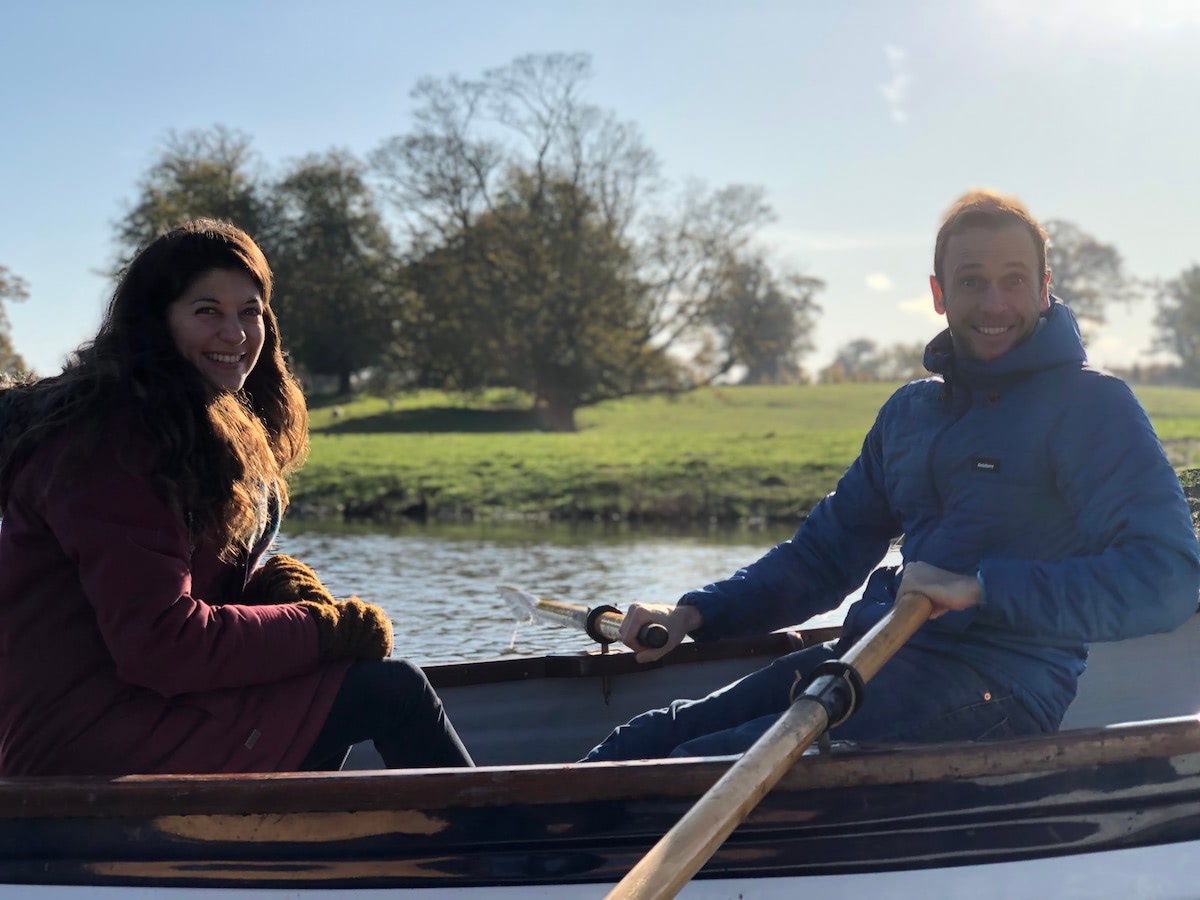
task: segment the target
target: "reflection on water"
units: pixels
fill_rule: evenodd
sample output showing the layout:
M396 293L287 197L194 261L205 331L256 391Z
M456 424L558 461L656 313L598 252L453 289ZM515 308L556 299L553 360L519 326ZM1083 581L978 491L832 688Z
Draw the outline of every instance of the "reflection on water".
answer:
M511 583L539 595L590 606L608 602L623 608L632 600L672 602L685 591L727 576L791 534L790 530L750 529L667 533L645 528L589 526L413 526L396 529L337 528L288 522L276 547L313 565L336 596L355 594L385 607L395 624L396 654L421 663L489 658L514 653L525 655L590 649L597 646L580 632L537 622L515 628L513 616L496 586Z

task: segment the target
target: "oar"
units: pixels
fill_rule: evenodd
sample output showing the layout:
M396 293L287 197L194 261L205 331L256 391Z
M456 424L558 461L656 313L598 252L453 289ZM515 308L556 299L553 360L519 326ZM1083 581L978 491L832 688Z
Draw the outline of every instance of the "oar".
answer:
M848 681L841 675L818 677L763 736L762 735L608 894L606 900L623 900L674 897L814 740L830 725L830 713L818 698L824 689L838 689ZM891 611L841 657L841 663L851 667L866 683L889 659L931 615L932 602L922 594L905 594Z
M502 585L500 589L513 611L521 617L521 621L529 621L535 617L552 624L578 627L599 643L609 643L617 640L624 617L614 606L606 605L591 607L538 597L517 587ZM659 623L648 623L639 630L637 638L642 645L649 648L664 647L668 637L667 629Z

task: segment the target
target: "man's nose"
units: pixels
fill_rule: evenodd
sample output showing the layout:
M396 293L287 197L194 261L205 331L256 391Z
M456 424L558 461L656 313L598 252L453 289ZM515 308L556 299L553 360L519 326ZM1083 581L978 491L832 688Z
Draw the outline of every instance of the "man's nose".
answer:
M996 308L1002 306L1004 302L1003 292L998 284L993 282L988 284L983 292L980 305L986 308Z

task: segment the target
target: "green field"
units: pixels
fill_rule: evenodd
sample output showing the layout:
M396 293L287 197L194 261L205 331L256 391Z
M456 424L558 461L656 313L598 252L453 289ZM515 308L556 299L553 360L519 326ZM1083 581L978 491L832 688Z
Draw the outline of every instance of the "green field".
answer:
M497 392L469 399L429 391L392 400L364 396L349 402L313 401L310 461L292 482L293 515L387 520L408 513L449 520L541 517L553 519L635 519L645 521L797 520L830 489L855 455L878 409L896 387L882 383L791 387L730 387L705 389L683 395L627 398L578 411L578 433L554 434L538 431L524 398ZM1136 390L1179 469L1200 463L1200 390L1149 387Z

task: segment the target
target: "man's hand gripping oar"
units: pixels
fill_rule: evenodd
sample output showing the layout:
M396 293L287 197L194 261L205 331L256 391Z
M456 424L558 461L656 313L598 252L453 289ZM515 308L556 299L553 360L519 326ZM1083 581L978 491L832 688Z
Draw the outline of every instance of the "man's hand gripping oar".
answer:
M621 628L624 617L616 607L609 605L591 607L538 597L517 587L502 585L499 589L520 623L535 619L557 625L580 628L598 643L610 643L621 639ZM647 623L638 630L636 641L645 647L658 648L666 644L668 636L667 628L657 623Z
M827 674L819 668L803 694L759 740L755 742L637 864L607 896L607 900L658 899L674 897L817 737L853 711L857 702L855 694L930 616L934 606L924 593L902 593L894 608L836 662L841 671L832 668Z

